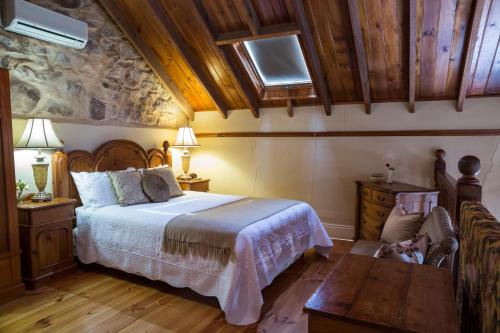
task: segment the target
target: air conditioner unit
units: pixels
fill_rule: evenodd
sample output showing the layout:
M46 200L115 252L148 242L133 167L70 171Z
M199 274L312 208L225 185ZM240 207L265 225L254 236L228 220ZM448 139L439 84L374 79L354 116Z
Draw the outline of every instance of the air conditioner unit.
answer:
M58 13L27 2L22 0L4 0L3 21L4 29L8 31L17 33L46 41L55 43L74 48L81 49L85 47L88 39L88 32L86 23Z

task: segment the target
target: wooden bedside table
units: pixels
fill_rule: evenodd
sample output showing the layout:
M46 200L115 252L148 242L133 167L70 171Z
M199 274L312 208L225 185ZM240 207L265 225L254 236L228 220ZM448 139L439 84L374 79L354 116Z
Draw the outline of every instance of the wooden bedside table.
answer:
M177 180L180 185L180 186L183 191L191 191L208 192L209 190L209 185L210 179L194 179L192 180L186 180L188 181L182 180Z
M49 202L24 202L18 205L19 224L20 236L22 277L27 289L36 289L54 280L75 273L77 266L73 259L73 237L72 230L75 219L74 206L77 200L64 198L55 198Z

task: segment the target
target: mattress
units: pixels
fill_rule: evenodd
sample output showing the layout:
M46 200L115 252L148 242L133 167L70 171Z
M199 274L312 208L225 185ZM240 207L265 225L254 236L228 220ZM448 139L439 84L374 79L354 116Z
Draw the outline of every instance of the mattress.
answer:
M326 257L333 243L328 236L315 211L306 203L300 203L246 227L237 236L235 246L236 259L224 266L217 262L201 257L184 257L165 253L162 249L163 234L166 224L176 216L214 207L244 198L238 196L186 191L186 195L172 199L165 203L152 203L125 207L111 206L96 208L77 208L77 230L75 240L77 256L82 263L96 263L146 277L152 280L161 280L175 287L187 287L202 295L217 297L221 308L225 313L227 323L238 325L246 325L256 322L259 318L263 300L261 290L272 282L274 278L289 266L308 249L313 248L320 254Z

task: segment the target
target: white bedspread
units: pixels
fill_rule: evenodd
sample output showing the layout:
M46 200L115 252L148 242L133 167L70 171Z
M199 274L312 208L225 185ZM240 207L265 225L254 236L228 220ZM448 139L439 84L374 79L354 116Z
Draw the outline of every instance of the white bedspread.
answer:
M167 254L162 251L162 241L165 225L175 216L214 207L243 198L243 197L187 191L185 196L174 198L166 203L153 203L126 207L110 206L99 208L77 208L77 224L76 249L78 258L84 263L97 263L147 277L152 280L160 280L176 287L188 287L202 295L217 297L228 322L237 325L244 325L256 322L259 318L263 301L261 290L301 255L307 249L315 247L317 252L327 257L329 249L333 244L329 238L315 211L306 203L298 204L249 226L242 230L237 237L235 246L236 260L231 262L225 267L215 262L196 257L186 258Z

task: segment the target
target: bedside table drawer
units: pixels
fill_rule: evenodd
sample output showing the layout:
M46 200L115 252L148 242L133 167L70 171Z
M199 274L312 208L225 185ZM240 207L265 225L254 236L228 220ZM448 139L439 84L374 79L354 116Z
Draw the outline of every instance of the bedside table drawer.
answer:
M370 217L372 217L376 219L386 221L388 217L392 210L392 208L390 208L379 205L363 200L361 209L363 213Z
M31 212L31 223L33 226L40 225L47 223L51 223L53 222L71 218L75 217L73 205L66 205L68 206L63 206L47 209L35 211Z
M375 190L372 190L372 194L371 199L375 202L382 205L389 207L393 207L395 203L395 198L392 194Z

